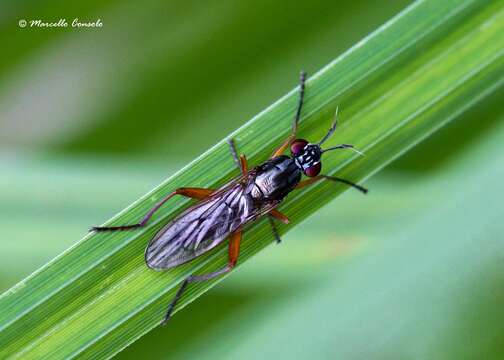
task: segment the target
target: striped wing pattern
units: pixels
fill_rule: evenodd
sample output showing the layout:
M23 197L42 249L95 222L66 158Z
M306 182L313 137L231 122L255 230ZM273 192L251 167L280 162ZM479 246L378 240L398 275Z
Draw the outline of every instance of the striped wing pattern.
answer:
M241 182L234 182L188 209L160 230L148 245L145 254L146 263L150 268L159 270L168 269L189 261L215 247L241 226L273 208L276 204L270 203L259 207L255 206L250 196L245 193L246 185Z

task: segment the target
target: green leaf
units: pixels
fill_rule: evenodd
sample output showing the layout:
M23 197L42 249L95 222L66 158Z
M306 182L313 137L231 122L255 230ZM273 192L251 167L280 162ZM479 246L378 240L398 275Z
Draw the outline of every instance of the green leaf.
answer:
M327 130L336 106L340 109L340 125L330 144L351 143L366 154L363 158L351 152L334 152L324 158L324 173L359 181L369 176L478 101L499 88L503 83L502 34L504 24L504 5L502 1L465 0L426 0L415 3L309 79L299 136L317 141ZM173 199L157 213L147 227L137 231L89 234L74 246L2 295L0 299L0 357L18 357L27 358L110 357L159 323L180 282L190 274L208 272L224 266L227 259L225 245L189 263L164 273L150 271L143 262L143 250L158 229L188 205L189 200ZM108 224L135 223L161 198L179 186L219 187L238 174L224 140L113 218ZM297 91L293 90L231 135L236 140L239 150L247 155L252 165L265 160L272 151L288 134L297 100ZM322 183L290 195L280 208L293 220L290 226L280 226L281 234L347 189L342 184ZM239 266L274 240L268 224L263 220L249 227L244 235ZM222 278L212 281L191 285L180 303L179 309L187 305Z

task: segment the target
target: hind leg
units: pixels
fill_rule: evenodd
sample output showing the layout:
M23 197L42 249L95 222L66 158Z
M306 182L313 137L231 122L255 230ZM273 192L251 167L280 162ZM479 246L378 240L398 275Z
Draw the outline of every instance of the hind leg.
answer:
M235 266L239 257L240 243L242 235L242 230L238 230L230 235L228 250L228 264L223 268L214 272L202 275L191 275L183 281L183 282L169 306L163 321L161 325L165 325L170 319L173 311L177 303L186 289L189 284L195 282L207 281L216 277L224 274L231 271Z
M112 226L96 227L92 227L89 231L96 231L100 232L107 231L111 231L128 230L145 226L148 221L159 208L171 198L176 195L180 195L191 198L201 200L211 195L214 191L213 189L197 188L179 188L174 191L164 198L147 213L141 221L135 224Z

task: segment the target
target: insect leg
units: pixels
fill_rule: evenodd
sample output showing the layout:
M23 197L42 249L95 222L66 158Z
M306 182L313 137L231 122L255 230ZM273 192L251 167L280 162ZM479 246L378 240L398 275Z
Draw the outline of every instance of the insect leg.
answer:
M235 162L240 169L243 175L246 176L248 172L248 167L246 158L244 154L243 154L239 156L233 139L228 139L228 145L229 143L231 153Z
M207 274L199 275L192 275L185 279L176 294L169 306L166 314L162 323L163 326L170 320L172 313L178 301L189 284L195 282L199 282L209 280L226 273L232 270L235 266L237 262L239 255L240 247L240 243L242 235L242 230L240 229L230 235L228 250L228 264L223 268L219 270Z
M237 166L240 168L240 162L236 148L236 146L234 140L235 139L228 139L227 141L230 147L230 150L233 158Z
M280 244L281 242L281 238L279 234L275 223L272 215L268 214L268 219L274 236L277 244Z
M240 163L241 169L243 176L246 176L248 173L248 167L246 158L244 154L241 154L240 157Z
M289 221L288 217L279 211L275 209L272 209L268 214L268 219L274 236L276 240L277 244L281 243L281 239L279 234L275 222L274 224L274 219L276 219L284 223L284 224L288 224L290 222Z
M287 148L296 137L298 123L301 115L301 111L303 103L304 98L305 86L305 82L307 74L303 71L301 71L300 76L300 87L298 104L295 117L292 125L292 129L291 134L275 151L270 158L273 158L281 155Z
M135 224L114 226L96 227L92 227L90 231L94 230L97 231L108 231L127 230L136 228L143 227L152 216L161 206L175 195L180 195L191 198L201 200L212 194L215 191L211 189L199 188L179 188L174 191L164 198L149 211L140 222Z
M290 220L289 219L286 215L275 209L274 209L269 212L269 213L272 217L284 223L285 224L289 224Z
M296 189L300 189L315 183L321 180L325 179L346 184L353 187L358 190L364 193L368 193L368 189L365 188L348 180L336 177L324 175L319 175L302 181L297 184Z

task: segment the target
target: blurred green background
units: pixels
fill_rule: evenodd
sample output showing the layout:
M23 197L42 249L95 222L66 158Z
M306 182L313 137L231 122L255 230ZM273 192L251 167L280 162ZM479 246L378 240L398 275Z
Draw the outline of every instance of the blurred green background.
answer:
M3 1L0 7L0 39L3 46L0 67L0 226L3 235L0 247L0 291L7 289L81 238L89 227L103 222L296 85L299 70L316 71L410 3L397 0L384 3L370 0L290 2L286 1L199 1L178 3L149 0L141 3L121 1ZM272 246L178 315L168 327L156 329L116 356L123 359L143 357L171 359L204 358L389 359L500 358L504 357L503 272L504 262L502 200L504 121L502 92L495 92L366 183L372 192L366 198L350 191L285 236L281 246ZM56 21L61 18L104 22L102 29L19 28L19 19Z

